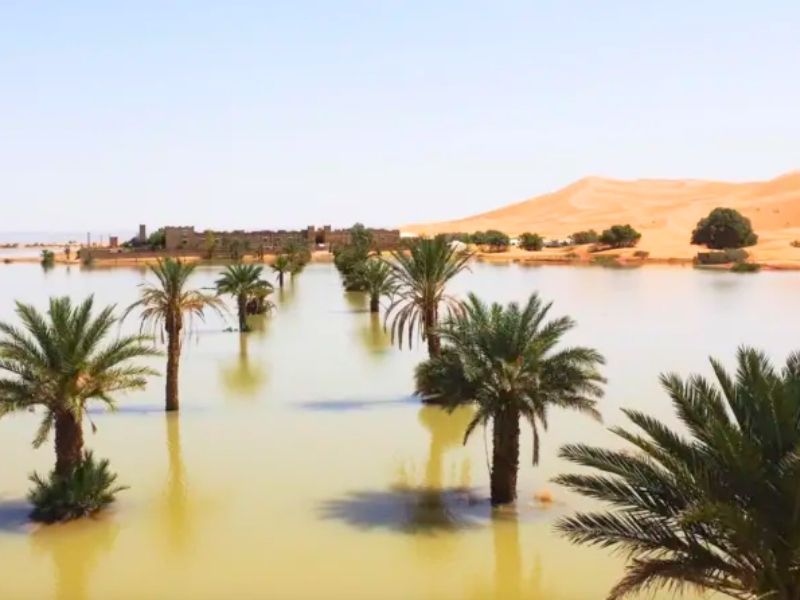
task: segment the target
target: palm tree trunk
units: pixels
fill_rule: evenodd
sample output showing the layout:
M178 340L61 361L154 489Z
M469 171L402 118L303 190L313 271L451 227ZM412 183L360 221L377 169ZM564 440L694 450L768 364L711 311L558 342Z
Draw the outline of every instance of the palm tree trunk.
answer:
M379 313L379 304L380 296L377 294L372 294L370 297L370 313Z
M427 342L429 358L438 357L441 353L441 344L439 336L435 331L437 324L437 315L436 306L425 308L424 317L425 335Z
M282 288L284 287L284 273L283 271L279 271L278 278L279 283L279 287Z
M239 328L240 332L245 332L248 330L246 316L246 296L243 294L239 294L237 297L238 312Z
M493 425L493 439L491 481L491 505L505 504L514 502L516 498L517 479L519 455L519 438L520 434L519 415L516 410L506 410L494 416Z
M168 327L167 334L168 339L167 362L166 385L166 411L175 411L179 410L178 382L179 374L180 342L180 331L176 331L174 327Z
M83 450L83 434L80 419L76 419L71 411L59 411L55 417L55 428L56 474L62 477L68 477L81 462Z

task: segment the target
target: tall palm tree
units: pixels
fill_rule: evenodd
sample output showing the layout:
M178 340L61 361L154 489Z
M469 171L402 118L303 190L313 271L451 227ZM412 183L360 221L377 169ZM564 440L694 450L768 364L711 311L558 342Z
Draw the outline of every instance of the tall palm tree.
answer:
M384 261L378 258L370 258L365 262L361 268L357 269L357 277L370 298L369 306L371 313L378 313L380 306L380 298L383 296L391 296L395 288L391 267Z
M394 251L390 265L396 292L395 299L387 309L386 320L388 324L391 314L391 333L393 342L396 338L401 348L405 334L411 347L415 331L419 331L423 340L427 341L429 356L434 357L440 354L441 346L439 336L436 330L441 305L444 304L449 310L457 309L459 302L445 293L445 286L450 280L467 267L467 262L472 255L456 250L443 236L431 239L422 238L412 243L408 252Z
M610 431L634 446L634 450L610 450L582 445L567 445L561 451L562 458L599 472L558 476L556 481L587 496L607 502L616 510L578 514L560 521L557 528L574 542L620 550L631 558L624 576L606 597L613 600L660 587L675 589L690 587L711 590L742 600L787 600L800 598L800 383L800 353L791 354L782 370L776 370L764 354L745 346L737 352L738 371L732 376L718 361L711 360L716 383L697 375L684 380L674 374L661 375L661 381L683 426L679 434L658 419L634 410L623 411L638 431L615 427Z
M450 316L439 330L446 345L441 354L420 364L416 371L416 391L426 399L441 402L450 409L468 401L477 404L477 410L464 435L465 443L477 426L492 421L493 437L491 475L491 500L494 505L513 502L516 497L519 452L520 418L527 420L533 431L533 465L539 463L540 431L546 430L550 407L569 408L599 418L595 401L603 394L600 385L604 380L596 368L605 361L596 350L582 347L557 348L564 334L575 325L569 317L545 321L552 304L544 304L535 293L523 307L513 302L504 307L496 303L489 307L471 293L461 311Z
M262 278L263 266L252 264L235 264L227 267L215 284L219 294L228 294L236 298L239 326L239 330L246 333L249 329L247 323L247 305L249 300L257 295L261 296L272 292L272 285Z
M191 289L186 285L197 265L167 258L151 265L150 270L157 280L155 284L145 283L140 286L140 299L127 308L126 315L136 308L141 308L142 328L151 327L154 333L159 331L167 336L166 411L174 411L179 409L179 398L178 387L179 365L185 319L204 318L206 309L211 309L221 314L225 306L218 297L206 294L198 289Z
M277 273L279 288L283 289L284 285L284 277L286 272L291 272L292 264L290 257L286 254L280 254L275 258L274 262L270 265L273 272Z
M117 320L113 304L94 314L94 302L91 296L75 306L68 297L51 298L45 315L32 306L17 302L15 311L22 325L21 329L5 322L0 324L0 371L8 376L0 379L0 415L16 410L23 410L37 405L44 407L44 416L34 440L34 447L40 447L47 439L51 430L55 429L56 476L68 478L82 462L84 442L82 425L87 403L91 400L103 401L112 410L115 406L114 393L145 387L147 376L158 374L150 368L131 364L134 359L158 354L144 336L128 336L106 341Z

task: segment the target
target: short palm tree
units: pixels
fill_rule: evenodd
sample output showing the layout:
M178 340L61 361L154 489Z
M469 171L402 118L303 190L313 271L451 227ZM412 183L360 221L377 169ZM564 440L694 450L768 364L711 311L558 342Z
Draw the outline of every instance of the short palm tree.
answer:
M386 322L391 322L391 336L402 348L403 338L407 335L408 345L412 344L415 332L419 331L423 340L427 341L429 357L439 356L441 345L437 329L440 307L444 304L450 311L459 307L458 301L445 293L446 284L466 267L471 255L457 250L443 236L431 239L423 238L412 243L408 252L398 251L392 252L393 260L389 263L395 288L395 298L387 309Z
M236 264L227 267L215 284L219 294L227 294L232 296L236 299L239 325L239 330L246 333L249 329L247 323L247 307L249 300L256 297L263 298L272 292L272 285L262 278L263 266L252 264Z
M587 496L609 503L615 511L583 513L559 521L558 527L571 541L620 550L631 558L625 575L609 593L608 599L619 599L660 587L675 589L690 587L715 591L736 599L791 600L800 597L800 353L791 355L782 370L775 370L764 354L749 348L740 348L737 356L738 368L735 375L729 374L718 361L711 361L716 383L696 375L684 380L674 374L662 375L661 382L670 397L683 427L681 433L668 428L661 420L631 409L623 411L639 431L614 428L610 431L631 444L633 449L610 450L582 445L565 445L560 454L569 461L598 472L559 476L556 481Z
M464 403L474 403L478 408L464 435L465 443L478 425L493 422L493 439L491 475L491 500L494 505L513 502L516 498L519 453L520 419L524 418L533 430L533 465L539 462L540 432L547 429L549 411L553 407L572 409L599 419L595 401L602 395L601 384L605 381L596 368L605 361L596 350L583 347L557 348L564 334L575 325L567 316L545 322L552 304L544 304L535 293L523 307L513 302L504 307L496 303L489 307L471 293L461 309L446 319L439 330L445 345L441 354L420 364L416 371L416 390L424 399L442 403L451 410Z
M380 306L380 299L384 296L392 296L395 286L392 274L392 269L386 262L378 258L370 258L358 269L356 276L369 296L370 300L369 304L371 313L378 313Z
M106 341L118 320L113 314L115 306L109 306L95 314L92 296L74 306L68 297L50 298L47 314L42 314L33 306L17 302L16 313L22 325L21 329L5 322L0 324L0 371L8 375L0 379L0 415L16 410L23 410L37 405L44 408L44 416L34 440L34 446L38 447L46 441L51 429L55 429L56 475L67 479L84 460L84 447L82 423L88 401L97 399L113 409L115 405L114 395L118 392L144 388L147 376L158 374L150 368L131 364L134 359L156 355L156 351L143 336L128 336Z
M152 328L154 334L158 331L167 336L166 411L174 411L179 409L179 398L178 387L179 365L185 319L196 317L203 319L207 308L221 314L224 308L223 302L216 296L206 294L199 290L188 288L187 282L195 270L196 265L168 258L151 265L150 269L157 282L141 284L140 299L127 308L126 315L136 308L141 309L142 328Z
M277 273L278 283L280 288L283 289L284 285L284 277L287 272L291 272L292 264L290 257L285 254L280 254L275 258L274 262L270 265L273 272Z

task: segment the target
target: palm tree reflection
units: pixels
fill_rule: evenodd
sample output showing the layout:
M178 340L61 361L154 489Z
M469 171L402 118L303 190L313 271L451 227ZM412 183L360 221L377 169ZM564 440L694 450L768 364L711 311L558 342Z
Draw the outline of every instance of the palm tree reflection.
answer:
M249 357L248 347L250 334L242 333L239 337L239 353L234 365L227 365L222 368L222 380L225 388L232 394L244 397L255 397L268 379L262 363L253 364Z
M391 347L391 338L385 329L378 313L370 313L368 322L360 326L359 332L362 343L367 350L369 354L374 356L386 354Z
M99 559L111 550L119 530L115 523L106 516L91 520L86 519L56 526L42 527L31 534L31 542L35 551L50 554L55 565L55 597L59 600L86 600L89 596L89 584L92 573Z
M188 494L185 468L182 456L180 429L180 421L177 414L166 414L166 423L168 462L168 476L165 497L166 534L169 546L177 553L181 553L187 546L190 536L190 530L188 510Z

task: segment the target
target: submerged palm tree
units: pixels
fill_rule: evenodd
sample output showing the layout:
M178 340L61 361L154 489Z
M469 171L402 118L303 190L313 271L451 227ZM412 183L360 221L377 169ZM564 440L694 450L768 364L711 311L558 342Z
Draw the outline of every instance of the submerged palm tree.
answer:
M522 308L515 302L505 307L495 303L490 308L471 293L462 310L448 318L439 330L446 345L441 354L420 364L416 371L416 391L426 399L440 402L450 409L467 402L476 403L477 410L464 435L465 442L479 424L492 422L493 436L491 475L491 501L496 505L515 501L519 455L520 418L524 418L530 425L533 433L533 465L539 462L540 431L547 429L549 411L552 407L569 408L599 418L595 400L603 394L599 384L605 382L596 368L605 361L597 351L582 347L557 348L563 335L575 325L569 317L544 322L552 304L544 305L535 293Z
M136 308L141 308L142 327L152 327L154 333L159 331L166 334L167 344L166 401L166 411L179 410L178 378L180 357L185 318L197 317L203 319L207 308L221 313L225 305L218 297L206 294L197 289L188 289L187 284L188 280L194 272L196 265L167 258L159 261L149 268L158 281L154 284L146 283L141 286L140 299L127 309L126 315Z
M662 421L633 410L623 411L639 431L615 428L611 431L634 446L636 450L607 450L578 444L563 447L561 457L600 473L562 475L555 480L587 496L609 502L616 510L609 512L581 513L559 522L558 527L573 542L621 550L632 558L624 578L609 592L608 599L617 599L662 586L675 590L686 586L715 591L742 600L787 600L800 598L800 353L792 354L781 371L774 369L764 354L749 348L738 349L738 371L731 376L715 359L711 361L717 385L696 374L685 381L673 373L660 378L686 431L686 435L671 430Z
M219 294L228 294L236 298L239 326L239 330L245 332L249 330L247 323L247 303L254 298L265 298L272 290L272 285L262 278L263 266L251 264L236 264L227 267L215 284Z
M386 262L376 258L369 258L357 271L356 277L360 280L364 290L369 296L370 301L369 305L371 313L378 313L380 308L380 298L384 296L390 296L394 293L395 286L392 275L392 269Z
M280 254L275 258L274 262L270 265L272 270L277 274L279 287L283 290L285 273L292 271L292 263L290 257L285 254Z
M34 446L38 447L46 441L51 429L55 429L56 476L68 479L84 460L84 445L82 423L88 401L99 400L112 409L116 406L113 396L117 392L143 388L146 383L146 376L158 374L150 368L131 364L134 359L158 354L143 336L128 336L106 341L111 330L118 320L113 314L115 306L109 306L93 315L94 302L91 296L74 307L69 297L51 298L47 314L42 314L32 306L17 302L16 313L22 324L21 329L6 323L0 323L0 370L9 376L0 379L0 415L38 405L44 407L44 416L34 440Z
M393 261L390 263L396 295L394 300L387 309L386 318L388 324L391 314L391 333L393 341L396 339L401 347L406 334L410 346L414 338L415 331L419 331L422 339L427 341L429 356L434 357L440 355L440 340L436 328L438 324L440 306L444 304L451 310L458 307L459 303L445 293L445 285L460 272L466 268L470 255L459 251L449 244L443 236L432 239L419 239L414 242L407 253L398 251L392 252Z

